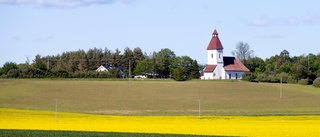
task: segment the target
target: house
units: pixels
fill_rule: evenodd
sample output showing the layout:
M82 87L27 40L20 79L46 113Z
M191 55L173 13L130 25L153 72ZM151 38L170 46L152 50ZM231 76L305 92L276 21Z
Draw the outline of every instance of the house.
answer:
M207 48L207 62L206 66L200 76L201 79L242 79L242 76L244 72L245 72L250 70L244 66L239 60L234 57L231 57L223 56L223 49L224 49L218 36L218 33L216 29L215 29L212 35L212 37Z
M124 67L120 66L113 66L109 64L104 64L106 65L101 65L100 67L95 70L98 72L108 72L108 69L117 68L121 71L120 72L121 77L124 77Z

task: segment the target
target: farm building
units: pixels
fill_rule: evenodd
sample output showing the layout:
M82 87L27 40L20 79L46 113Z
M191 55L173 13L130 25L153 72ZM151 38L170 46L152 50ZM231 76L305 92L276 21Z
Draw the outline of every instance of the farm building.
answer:
M120 66L113 66L109 64L104 64L106 65L101 65L100 67L95 70L98 72L108 72L109 69L115 68L119 69L121 77L124 77L124 67Z
M239 60L234 57L231 57L223 56L223 49L224 49L218 36L218 33L216 29L215 29L212 35L211 41L210 42L207 48L207 62L206 66L201 74L201 79L242 79L242 76L244 72L249 71L249 69L244 66Z

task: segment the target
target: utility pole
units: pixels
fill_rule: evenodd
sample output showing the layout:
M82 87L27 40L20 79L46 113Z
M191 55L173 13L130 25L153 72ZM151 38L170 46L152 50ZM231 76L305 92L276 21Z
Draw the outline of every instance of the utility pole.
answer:
M131 59L129 59L129 82L131 79Z
M281 74L280 81L280 99L282 99L282 76Z
M47 57L47 68L49 71L50 67L49 69L50 65L50 60L48 55Z
M55 102L55 118L56 122L58 118L58 101L59 99L58 98L54 98Z
M308 56L308 75L309 73L309 54Z
M198 105L199 109L198 112L199 110L198 118L200 121L201 117L201 99L199 97L198 102L199 107Z

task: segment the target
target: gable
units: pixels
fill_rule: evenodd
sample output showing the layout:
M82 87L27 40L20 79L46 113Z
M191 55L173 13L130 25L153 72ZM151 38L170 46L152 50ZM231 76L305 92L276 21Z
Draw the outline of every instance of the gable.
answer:
M215 69L217 65L207 65L204 70L204 72L213 72Z
M249 71L249 69L244 66L239 60L234 57L223 57L224 65L224 69L227 71Z
M102 71L107 72L110 67L112 70L112 68L116 68L120 70L122 73L124 71L124 67L120 66L111 66L108 64L104 65L101 65L99 68L98 67L96 71L100 71L98 72Z
M108 71L107 68L102 65L98 68L97 69L96 71L100 71L98 72L103 71Z

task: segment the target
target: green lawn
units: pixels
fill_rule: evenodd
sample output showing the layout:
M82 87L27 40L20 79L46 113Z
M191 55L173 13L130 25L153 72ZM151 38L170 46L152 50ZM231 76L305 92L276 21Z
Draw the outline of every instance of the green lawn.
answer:
M58 107L58 111L102 114L129 115L198 115L198 99L201 98L201 111L202 115L290 115L313 114L320 114L320 89L312 86L308 86L289 84L283 84L283 98L279 99L279 92L280 88L279 84L220 81L195 81L179 82L164 80L130 81L115 81L93 80L86 79L82 80L72 80L26 79L4 79L0 81L0 107L7 108L30 109L55 111L55 102L54 98L59 98Z

